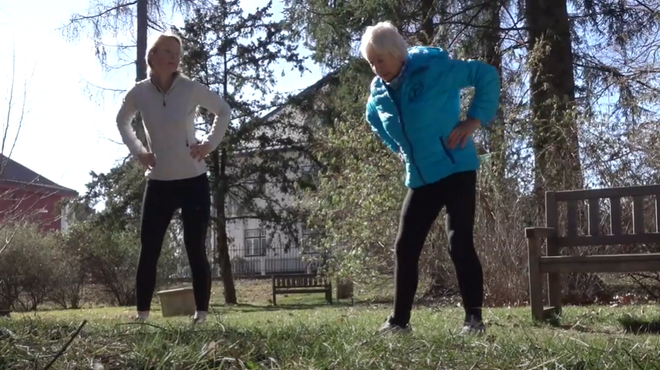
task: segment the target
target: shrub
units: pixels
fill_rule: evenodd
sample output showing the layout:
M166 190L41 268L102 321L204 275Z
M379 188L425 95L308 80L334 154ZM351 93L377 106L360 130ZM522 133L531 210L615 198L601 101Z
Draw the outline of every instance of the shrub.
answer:
M55 284L53 277L59 268L57 241L53 234L42 233L34 225L22 224L24 225L6 226L0 230L0 238L9 242L7 247L0 258L0 299L5 307L26 310L36 310L38 306L46 301Z
M93 222L86 222L72 226L66 237L69 255L78 256L78 262L83 272L90 278L91 282L100 286L109 297L113 304L121 306L135 305L135 279L140 249L138 230L130 229L119 231L108 230ZM170 249L164 247L159 262L157 282L164 282L173 272L173 254ZM75 275L70 278L76 279Z

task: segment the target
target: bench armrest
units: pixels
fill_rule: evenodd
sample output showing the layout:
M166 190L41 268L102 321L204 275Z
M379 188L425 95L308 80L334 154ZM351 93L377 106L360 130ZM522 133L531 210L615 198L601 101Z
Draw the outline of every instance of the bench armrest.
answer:
M545 239L552 238L556 236L556 229L549 227L526 227L525 232L526 238L530 238Z

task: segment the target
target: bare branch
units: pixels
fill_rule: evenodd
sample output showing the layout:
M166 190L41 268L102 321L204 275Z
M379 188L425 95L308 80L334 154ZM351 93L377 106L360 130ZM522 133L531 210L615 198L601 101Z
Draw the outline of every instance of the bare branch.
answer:
M83 320L83 321L74 333L73 332L70 338L67 342L53 358L44 368L43 370L47 370L48 369L61 357L71 344L73 341L79 334L87 322L87 320Z
M75 14L70 20L69 24L78 23L84 21L95 20L99 18L105 17L111 13L118 13L126 8L137 4L137 1L133 1L126 3L121 3L114 6L108 8L96 14L90 15L81 15Z

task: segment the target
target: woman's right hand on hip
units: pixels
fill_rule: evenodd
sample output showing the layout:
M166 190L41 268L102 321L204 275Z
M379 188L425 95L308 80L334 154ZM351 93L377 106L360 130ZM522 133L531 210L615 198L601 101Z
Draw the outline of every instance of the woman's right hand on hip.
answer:
M156 162L155 157L153 153L147 152L148 153L143 153L138 155L138 161L144 166L150 170L154 168L156 166Z

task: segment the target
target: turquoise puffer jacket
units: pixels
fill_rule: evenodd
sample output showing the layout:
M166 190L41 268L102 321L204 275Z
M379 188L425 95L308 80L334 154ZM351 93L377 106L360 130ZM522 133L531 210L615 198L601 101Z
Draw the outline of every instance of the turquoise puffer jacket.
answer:
M500 80L496 68L480 61L451 59L446 51L439 47L411 47L403 69L397 80L401 82L395 93L380 77L375 77L371 84L371 93L366 106L366 119L384 143L394 152L403 154L406 170L405 185L410 188L416 188L436 182L454 173L475 170L480 166L475 144L470 138L463 149L459 143L453 150L449 149L446 143L450 133L460 122L460 89L474 87L474 97L467 113L468 117L479 119L482 126L486 126L496 117L500 96Z

